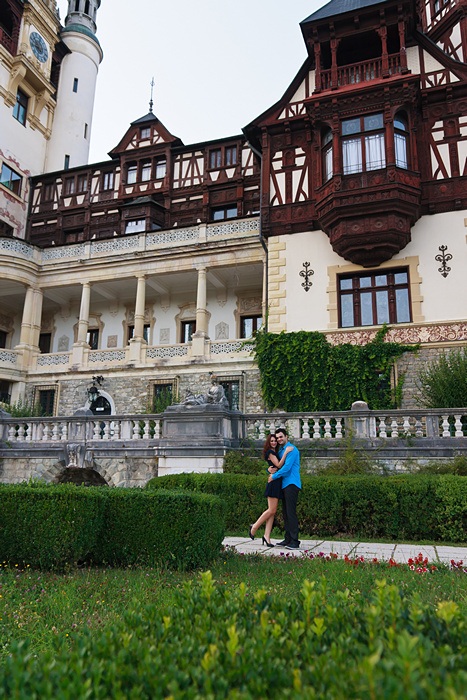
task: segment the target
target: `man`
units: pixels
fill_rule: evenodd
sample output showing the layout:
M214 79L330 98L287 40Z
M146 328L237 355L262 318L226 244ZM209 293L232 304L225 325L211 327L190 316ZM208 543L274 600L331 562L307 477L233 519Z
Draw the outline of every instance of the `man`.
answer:
M278 478L282 478L283 499L283 511L285 527L285 539L277 545L284 546L288 549L299 549L300 543L298 538L299 532L299 528L296 510L299 492L301 488L300 469L300 455L298 449L288 441L287 431L283 428L279 428L275 433L279 448L278 457L281 458L285 449L289 446L293 448L287 455L283 466L276 472L269 477L269 482Z

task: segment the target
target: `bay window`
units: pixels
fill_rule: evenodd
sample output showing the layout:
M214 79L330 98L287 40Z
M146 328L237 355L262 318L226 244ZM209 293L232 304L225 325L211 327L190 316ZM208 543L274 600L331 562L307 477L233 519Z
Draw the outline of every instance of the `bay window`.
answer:
M396 115L394 122L394 134L395 158L396 166L401 168L408 169L407 142L407 123L405 119L402 115Z

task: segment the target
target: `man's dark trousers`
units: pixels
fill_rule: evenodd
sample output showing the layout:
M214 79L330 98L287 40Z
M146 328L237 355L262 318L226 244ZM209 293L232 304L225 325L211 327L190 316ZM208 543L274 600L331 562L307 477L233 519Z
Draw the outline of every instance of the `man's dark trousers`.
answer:
M283 489L283 511L285 530L285 542L290 545L299 545L300 543L298 538L299 534L299 526L296 511L299 493L300 489L295 484L291 484Z

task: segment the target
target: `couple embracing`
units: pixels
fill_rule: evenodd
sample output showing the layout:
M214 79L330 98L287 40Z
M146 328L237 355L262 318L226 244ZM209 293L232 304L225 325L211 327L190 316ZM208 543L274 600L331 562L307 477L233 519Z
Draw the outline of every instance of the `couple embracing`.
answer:
M265 493L268 500L268 507L249 529L249 535L252 540L260 526L265 522L265 531L261 542L268 547L273 547L270 538L279 499L283 499L283 512L285 528L285 539L277 545L291 549L298 549L300 544L298 537L299 533L299 527L296 511L299 492L301 488L300 471L300 457L298 449L288 441L287 431L283 428L279 428L267 437L263 450L263 457L268 463L268 482Z

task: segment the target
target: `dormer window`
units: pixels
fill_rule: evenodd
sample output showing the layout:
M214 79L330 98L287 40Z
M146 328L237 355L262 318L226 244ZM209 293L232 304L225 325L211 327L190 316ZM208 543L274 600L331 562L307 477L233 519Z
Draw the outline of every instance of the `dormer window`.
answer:
M342 122L342 143L343 169L344 175L386 168L386 163L383 114L372 115L347 119Z

